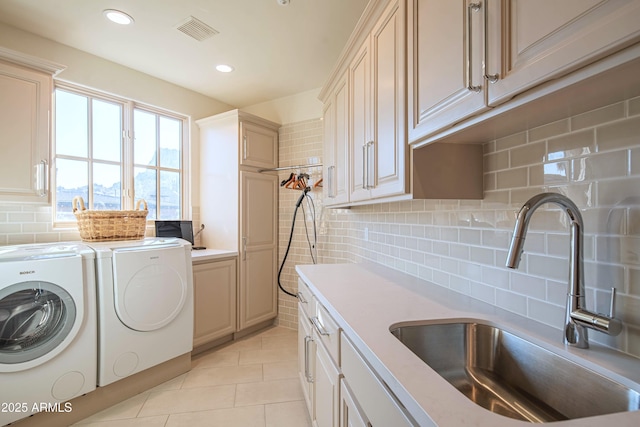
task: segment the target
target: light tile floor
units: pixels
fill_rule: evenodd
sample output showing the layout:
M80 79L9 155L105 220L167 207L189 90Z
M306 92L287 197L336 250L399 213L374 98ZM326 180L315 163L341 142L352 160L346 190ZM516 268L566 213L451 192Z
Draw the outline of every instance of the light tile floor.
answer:
M191 371L107 409L75 424L84 427L196 427L200 426L249 427L311 427L297 374L297 332L283 327L274 327L255 335L242 339L218 349L211 350L194 357Z

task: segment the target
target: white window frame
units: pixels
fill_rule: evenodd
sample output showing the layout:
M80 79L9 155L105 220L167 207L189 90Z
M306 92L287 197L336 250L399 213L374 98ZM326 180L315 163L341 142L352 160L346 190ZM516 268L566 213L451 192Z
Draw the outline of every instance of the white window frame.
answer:
M134 109L142 110L153 114L157 114L181 121L182 133L182 141L180 161L180 179L181 193L180 198L181 220L192 220L190 188L191 188L190 132L191 120L189 116L110 94L65 82L55 81L53 95L51 161L52 166L51 171L52 220L54 228L77 228L76 221L60 221L56 219L56 163L57 157L55 135L56 137L55 127L56 123L55 116L55 90L58 89L84 96L89 96L103 101L115 103L122 105L123 115L122 119L123 127L121 166L121 180L122 184L121 195L122 210L130 210L135 208L134 173L135 169L133 151L133 123ZM153 226L156 218L148 218L147 227ZM156 169L161 170L165 169L157 165ZM89 182L89 190L93 183ZM161 185L158 180L157 185Z

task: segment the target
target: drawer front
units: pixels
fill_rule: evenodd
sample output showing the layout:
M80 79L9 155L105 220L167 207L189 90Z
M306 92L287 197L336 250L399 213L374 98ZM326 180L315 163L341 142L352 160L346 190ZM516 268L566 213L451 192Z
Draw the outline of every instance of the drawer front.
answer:
M337 324L329 314L325 308L320 303L316 302L316 313L311 319L313 325L320 339L336 366L340 367L340 329Z
M297 294L299 302L299 306L306 317L310 319L315 315L315 309L316 301L311 291L307 285L300 279L298 279L298 292Z
M349 341L344 334L341 334L341 346L342 372L363 412L373 426L388 426L401 427L414 425L405 414L396 399L388 390L386 386L382 383Z

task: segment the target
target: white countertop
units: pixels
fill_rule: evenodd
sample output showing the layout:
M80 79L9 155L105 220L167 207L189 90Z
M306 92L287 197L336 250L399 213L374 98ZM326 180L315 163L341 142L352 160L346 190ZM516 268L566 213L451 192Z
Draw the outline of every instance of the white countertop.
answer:
M199 263L211 261L226 258L234 257L238 256L238 252L229 250L219 249L206 249L202 250L192 250L191 253L193 263Z
M376 264L297 265L296 270L319 300L342 327L347 335L414 418L422 426L497 426L532 425L495 414L473 403L415 355L389 332L390 326L400 322L450 320L478 320L499 326L579 364L636 389L640 389L640 359L628 356L592 342L589 350L569 348L562 343L560 330L541 324L436 285ZM640 426L640 410L560 422L564 426Z

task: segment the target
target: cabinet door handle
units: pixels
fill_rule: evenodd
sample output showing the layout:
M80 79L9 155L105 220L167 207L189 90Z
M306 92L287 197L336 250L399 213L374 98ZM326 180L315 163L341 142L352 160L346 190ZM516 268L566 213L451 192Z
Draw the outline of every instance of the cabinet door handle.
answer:
M331 179L331 198L335 198L337 194L337 177L336 166L331 166L331 175L330 173Z
M305 336L304 340L305 346L305 358L304 360L305 378L308 383L313 383L313 379L310 372L309 351L309 343L314 341L313 340L311 336Z
M324 327L320 322L320 321L316 315L315 317L311 318L311 320L316 329L320 335L325 336L329 336L330 334Z
M327 168L326 175L326 179L327 189L326 193L328 198L330 198L332 197L331 192L331 166L328 166Z
M334 180L333 179L333 175L335 168L335 166L329 166L327 170L327 177L328 197L330 198L334 198L335 196L333 185Z
M367 163L367 149L368 143L364 143L362 147L363 149L363 154L362 175L362 187L363 189L367 189L366 173Z
M247 241L247 239L246 237L242 237L243 248L242 251L242 260L246 260Z
M367 189L375 188L375 152L374 150L371 156L369 148L371 147L375 150L375 142L372 140L367 143ZM373 176L373 182L371 181Z
M48 175L48 166L47 161L43 159L36 166L36 189L38 197L43 197L47 196L49 184Z
M247 160L247 138L246 134L244 135L243 136L243 159Z
M488 16L488 4L486 0L485 0L484 11L483 10L484 16L484 57L485 71L484 78L491 84L496 83L500 78L500 73L490 74L486 72L488 68L489 61L488 60L488 53L489 49L488 40L488 31L489 27Z
M467 9L467 29L467 39L466 62L466 80L468 90L474 92L480 92L482 86L474 86L472 80L472 60L471 56L472 46L472 13L480 10L482 6L481 1L476 3L469 3Z

